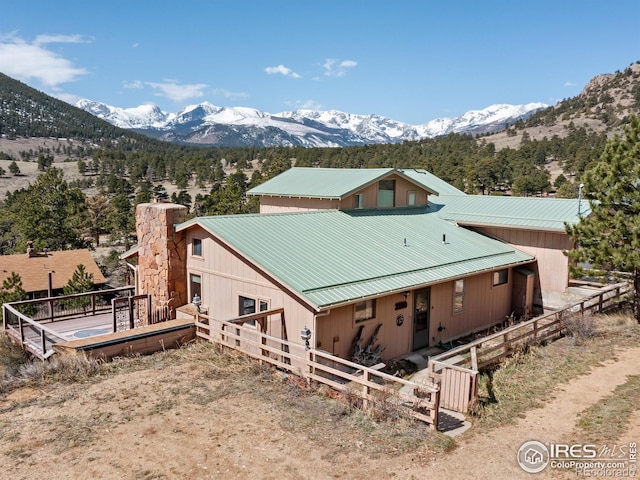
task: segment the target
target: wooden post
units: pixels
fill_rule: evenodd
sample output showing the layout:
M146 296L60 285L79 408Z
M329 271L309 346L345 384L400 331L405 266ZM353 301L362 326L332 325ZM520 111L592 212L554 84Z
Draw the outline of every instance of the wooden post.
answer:
M91 294L91 303L92 315L95 316L96 314L96 302L95 300L96 296L95 294Z
M130 329L134 329L135 325L134 318L134 306L133 297L126 297L128 298L128 302L129 318Z
M476 371L478 370L477 351L477 347L473 346L470 351L471 357L471 368Z
M44 330L41 330L41 343L42 355L44 359L44 357L46 353L46 343L45 334Z
M603 309L603 298L604 294L602 292L599 296L598 312L601 313Z
M314 370L313 367L313 361L314 363L313 355L313 351L308 349L307 353L308 369L306 377L306 382L308 387L312 386L311 385L311 374L312 376Z
M363 378L365 382L363 386L362 392L363 396L363 409L365 409L369 408L369 403L368 397L370 393L370 388L368 384L371 380L371 372L367 369L363 370Z

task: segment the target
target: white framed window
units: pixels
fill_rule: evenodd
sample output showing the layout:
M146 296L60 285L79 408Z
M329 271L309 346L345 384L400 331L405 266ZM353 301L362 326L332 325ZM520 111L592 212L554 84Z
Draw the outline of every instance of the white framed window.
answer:
M492 283L494 287L497 286L507 284L509 280L508 275L508 269L504 269L497 271L493 272L493 281Z
M363 209L364 207L364 194L360 193L354 195L354 208L357 209Z
M387 208L395 206L395 180L380 180L378 183L378 208Z
M195 256L201 257L202 255L202 239L197 238L193 238L192 241L192 255Z
M354 309L354 322L358 323L375 318L376 303L375 299L369 299L355 304Z
M239 316L249 315L255 313L256 313L256 307L258 307L258 312L269 311L269 301L262 299L258 299L241 295L239 295ZM246 326L256 326L256 320L251 320L253 321L245 322Z
M416 205L417 201L417 192L415 191L409 191L407 195L407 204L408 206L412 206Z
M460 312L464 310L465 285L465 279L454 280L453 310L454 313Z
M201 275L195 274L190 274L189 280L190 292L190 298L193 299L196 294L202 298L202 279Z

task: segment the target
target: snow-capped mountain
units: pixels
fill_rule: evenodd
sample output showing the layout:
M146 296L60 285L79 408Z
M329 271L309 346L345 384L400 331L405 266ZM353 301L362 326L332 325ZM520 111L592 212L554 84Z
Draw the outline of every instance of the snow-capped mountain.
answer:
M160 139L183 143L224 146L290 146L331 147L400 142L407 140L416 140L454 133L477 134L495 132L546 107L544 103L532 103L524 105L493 105L483 110L470 111L459 117L436 119L421 125L411 125L376 115L359 115L336 111L298 110L271 114L247 107L220 107L207 102L189 106L177 113L164 112L154 105L143 105L132 108L120 108L84 99L77 102L76 106L118 127L135 130Z

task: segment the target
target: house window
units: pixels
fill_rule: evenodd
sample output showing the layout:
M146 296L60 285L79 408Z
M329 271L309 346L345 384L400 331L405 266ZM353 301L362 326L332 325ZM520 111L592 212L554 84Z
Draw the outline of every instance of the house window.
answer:
M268 301L262 300L257 300L253 298L243 296L239 296L239 316L248 315L256 313L256 304L258 304L259 312L267 311L269 309L269 305ZM252 320L244 323L245 326L249 326L256 327L256 320Z
M412 206L416 205L417 199L417 192L413 191L408 191L407 205Z
M192 241L192 252L193 256L197 256L201 257L202 255L202 240L200 239L194 238Z
M192 274L190 276L190 298L194 299L193 298L196 294L200 297L202 297L202 293L201 286L202 280L200 275Z
M453 313L464 311L465 280L464 279L459 279L454 282Z
M494 272L493 273L493 286L497 286L505 284L509 283L508 282L508 269L505 269Z
M355 194L354 197L354 208L357 209L363 209L364 207L364 194Z
M354 317L355 323L359 323L370 319L375 318L375 305L376 307L375 299L371 299L361 302L357 303L354 308Z
M393 207L395 206L395 180L381 180L378 184L378 207L382 208Z
M239 315L242 316L251 314L256 313L256 300L252 298L241 296L239 296Z

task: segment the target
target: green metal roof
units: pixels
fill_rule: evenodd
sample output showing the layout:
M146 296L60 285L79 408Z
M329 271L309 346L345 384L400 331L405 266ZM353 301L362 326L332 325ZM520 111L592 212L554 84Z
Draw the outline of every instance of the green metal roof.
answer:
M437 211L440 218L463 225L478 226L491 226L565 232L565 223L572 224L578 223L580 217L589 215L591 211L589 201L583 200L579 203L578 199L565 199L533 197L483 196L475 195L465 196L441 196L430 204L430 211ZM578 214L580 207L580 216Z
M363 169L319 168L294 167L258 186L248 191L247 195L256 195L317 198L340 199L360 189L393 173L403 176L413 183L436 195L438 194L437 190L406 175L400 170L389 168Z
M437 191L440 196L445 195L466 195L464 192L458 189L426 170L422 169L399 169L403 174L411 178L416 182L421 184L425 187Z
M435 283L476 273L531 262L535 258L503 243L454 225L431 214L424 214L424 208L383 211L342 212L335 210L319 212L221 216L196 218L177 226L181 231L197 223L303 298L318 310L368 297Z

